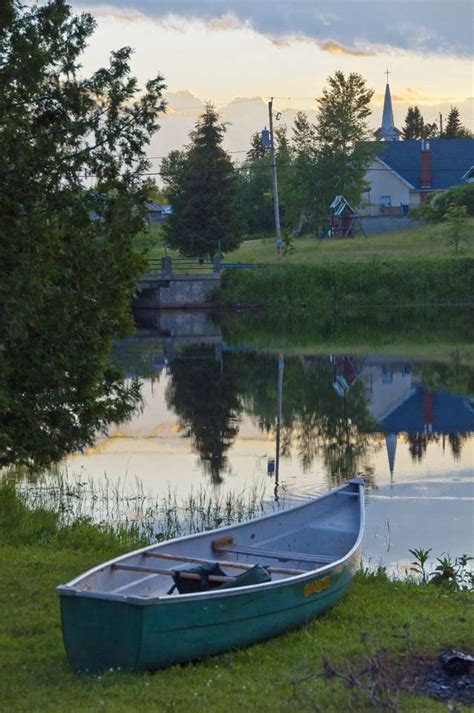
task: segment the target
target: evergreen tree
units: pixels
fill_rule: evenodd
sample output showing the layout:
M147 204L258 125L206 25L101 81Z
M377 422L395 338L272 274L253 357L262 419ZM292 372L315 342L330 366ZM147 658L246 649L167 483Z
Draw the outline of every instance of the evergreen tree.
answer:
M438 128L436 123L425 123L424 119L418 106L410 107L409 106L405 120L405 125L402 131L402 136L404 140L415 139L428 139L435 138L438 134Z
M436 121L432 123L425 123L423 127L423 133L422 138L426 139L430 139L439 137L439 130Z
M27 6L17 2L2 5L0 32L0 407L0 466L19 463L44 466L63 457L66 452L88 446L111 421L118 421L130 414L137 397L137 390L126 385L109 361L110 341L131 326L130 304L145 263L135 250L134 239L145 227L147 192L139 177L150 167L145 155L150 136L156 131L158 114L165 108L162 100L163 80L158 75L142 92L130 72L130 47L113 52L109 64L88 77L80 66L81 56L96 25L90 14L73 15L64 0L52 0L46 4ZM89 190L83 176L94 176L95 190Z
M424 126L424 121L418 106L410 107L409 106L405 120L405 124L402 131L403 140L418 139L424 138L423 134Z
M459 109L454 105L449 112L443 137L446 138L458 138L464 135L462 124L461 122Z
M220 123L218 114L212 105L208 104L190 136L191 142L184 153L170 155L165 166L169 169L172 164L171 180L168 184L168 196L173 211L164 227L165 236L169 245L178 249L181 254L189 256L213 256L220 249L224 252L235 250L241 242L242 224L238 210L236 172L230 158L222 147L225 125Z

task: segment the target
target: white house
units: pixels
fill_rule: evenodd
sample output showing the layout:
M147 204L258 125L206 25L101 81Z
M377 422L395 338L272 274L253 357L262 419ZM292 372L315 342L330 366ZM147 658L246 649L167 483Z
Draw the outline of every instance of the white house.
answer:
M400 141L400 131L394 126L390 90L388 83L386 87L382 124L377 132L378 142L373 142L374 156L365 177L370 188L363 196L362 204L358 208L358 214L365 218L364 227L370 231L370 218L383 218L384 220L373 220L379 231L385 222L387 230L399 228L408 220L396 220L408 215L409 210L423 202L429 193L445 191L453 186L472 181L474 177L474 139L440 139Z

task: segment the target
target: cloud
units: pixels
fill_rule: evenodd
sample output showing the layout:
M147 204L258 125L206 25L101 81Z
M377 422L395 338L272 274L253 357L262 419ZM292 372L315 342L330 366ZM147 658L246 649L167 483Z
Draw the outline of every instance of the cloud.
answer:
M297 44L310 44L319 46L322 50L331 54L342 56L342 55L364 57L372 56L376 54L373 50L366 50L352 49L344 46L338 42L331 40L319 41L313 38L305 36L288 36L290 37L278 38L271 38L272 45L278 48L285 48Z
M474 46L473 6L471 0L392 0L386 3L379 0L321 0L184 0L116 0L111 3L115 9L127 15L137 12L156 19L180 18L188 21L199 20L208 23L215 29L225 30L249 27L277 42L296 37L304 37L335 48L339 45L349 53L360 51L360 46L385 46L396 49L471 57ZM104 8L104 3L99 0L82 0L81 4L90 8Z
M324 42L318 43L321 49L331 54L336 55L345 55L363 57L373 56L376 53L373 51L368 51L353 49L348 48L333 40L329 40Z

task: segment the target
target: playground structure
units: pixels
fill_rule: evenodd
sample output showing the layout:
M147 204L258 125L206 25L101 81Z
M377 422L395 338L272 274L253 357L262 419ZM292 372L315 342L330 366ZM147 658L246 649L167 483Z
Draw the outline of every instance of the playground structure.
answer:
M330 207L330 223L329 236L333 238L353 238L359 230L366 238L366 234L359 217L355 211L343 195L337 195L332 203Z

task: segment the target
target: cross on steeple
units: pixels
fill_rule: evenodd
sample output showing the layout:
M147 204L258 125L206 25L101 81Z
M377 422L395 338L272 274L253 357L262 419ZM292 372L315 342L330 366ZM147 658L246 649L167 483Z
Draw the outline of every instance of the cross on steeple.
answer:
M387 76L387 85L389 82L389 74L391 74L391 73L388 69L387 67L387 71L386 69L385 73Z

